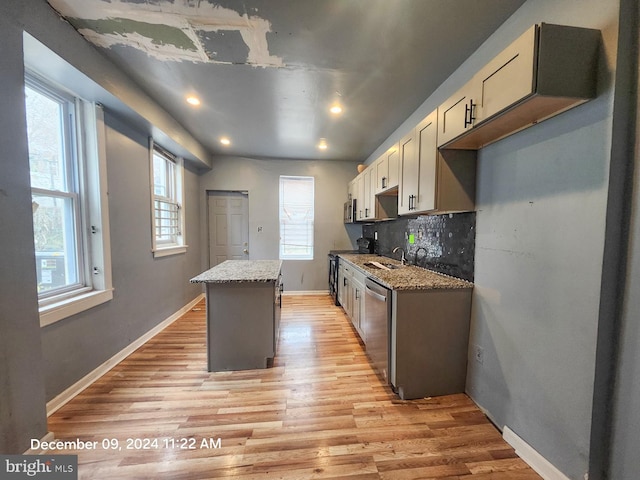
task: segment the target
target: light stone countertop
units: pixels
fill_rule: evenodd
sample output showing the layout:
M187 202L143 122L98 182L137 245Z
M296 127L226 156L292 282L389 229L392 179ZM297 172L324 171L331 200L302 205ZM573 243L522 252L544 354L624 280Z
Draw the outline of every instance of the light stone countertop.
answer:
M365 264L374 261L382 264L401 265L399 261L387 257L371 254L340 254L339 257L345 260L381 284L391 289L400 290L419 290L442 289L468 289L473 288L473 283L416 266L406 265L399 268L388 270L379 269Z
M282 260L227 260L189 280L192 283L229 283L252 282L264 282L277 281L282 265Z

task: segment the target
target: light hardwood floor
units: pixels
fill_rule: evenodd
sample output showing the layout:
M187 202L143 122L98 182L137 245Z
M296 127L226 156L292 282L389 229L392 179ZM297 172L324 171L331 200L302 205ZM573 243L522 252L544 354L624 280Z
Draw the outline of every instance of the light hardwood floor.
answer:
M304 479L347 479L531 480L541 478L520 459L472 401L463 394L403 402L378 380L347 318L339 307L334 307L329 296L284 297L279 346L273 369L212 373L206 371L205 307L203 302L163 331L49 418L49 428L59 440L97 441L97 450L64 450L50 453L78 454L80 479ZM111 439L118 449L102 449Z

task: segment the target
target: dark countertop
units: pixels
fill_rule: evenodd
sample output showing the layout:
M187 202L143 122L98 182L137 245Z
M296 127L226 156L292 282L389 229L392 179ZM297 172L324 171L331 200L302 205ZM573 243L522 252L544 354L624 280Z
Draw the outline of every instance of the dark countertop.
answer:
M363 254L340 254L339 257L345 260L381 284L391 289L400 290L458 289L469 289L473 288L473 283L419 267L410 265L406 265L399 268L388 270L380 269L366 264L373 261L385 265L402 265L399 261L384 256Z
M190 283L228 283L251 282L264 282L277 281L282 265L282 260L227 260L191 279Z

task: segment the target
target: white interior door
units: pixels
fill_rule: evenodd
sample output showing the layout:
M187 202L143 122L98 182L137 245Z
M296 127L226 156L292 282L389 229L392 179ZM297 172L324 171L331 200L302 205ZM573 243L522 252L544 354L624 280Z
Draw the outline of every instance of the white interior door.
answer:
M228 259L244 260L249 259L248 194L239 192L221 191L207 191L209 262L210 268Z

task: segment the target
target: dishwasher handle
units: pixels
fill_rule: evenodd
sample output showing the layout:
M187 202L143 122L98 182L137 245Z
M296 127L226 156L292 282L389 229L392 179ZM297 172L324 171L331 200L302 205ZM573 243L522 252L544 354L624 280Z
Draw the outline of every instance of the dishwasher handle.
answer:
M383 294L382 294L371 288L371 284L368 282L366 282L366 292L367 294L372 296L378 300L381 301L386 302L387 300L387 295ZM377 286L378 285L374 284L374 289L376 285ZM378 287L381 288L385 288L383 287Z

